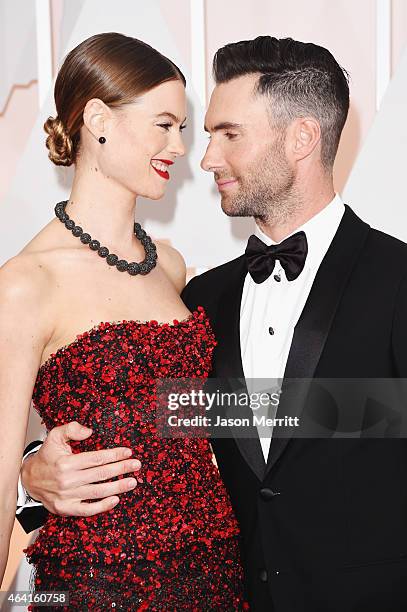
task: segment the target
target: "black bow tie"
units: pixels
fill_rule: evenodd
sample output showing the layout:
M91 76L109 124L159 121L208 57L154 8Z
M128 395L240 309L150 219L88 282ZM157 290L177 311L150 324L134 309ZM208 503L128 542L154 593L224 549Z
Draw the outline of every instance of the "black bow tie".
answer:
M300 231L284 240L279 244L267 246L257 237L253 235L249 238L245 253L247 262L248 270L255 283L259 284L263 282L270 276L274 269L276 260L278 259L285 272L287 279L291 281L297 278L303 270L308 251L308 247L305 232Z

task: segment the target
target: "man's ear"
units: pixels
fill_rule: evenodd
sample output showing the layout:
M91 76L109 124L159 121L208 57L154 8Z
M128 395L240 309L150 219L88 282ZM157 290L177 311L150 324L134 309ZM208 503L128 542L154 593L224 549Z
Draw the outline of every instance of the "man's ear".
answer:
M102 100L95 98L88 101L85 106L83 114L83 120L84 124L96 139L105 133L108 122L111 116L111 110Z
M289 143L290 153L296 162L310 156L321 141L321 130L319 122L314 117L299 117L294 120L288 129L289 135Z

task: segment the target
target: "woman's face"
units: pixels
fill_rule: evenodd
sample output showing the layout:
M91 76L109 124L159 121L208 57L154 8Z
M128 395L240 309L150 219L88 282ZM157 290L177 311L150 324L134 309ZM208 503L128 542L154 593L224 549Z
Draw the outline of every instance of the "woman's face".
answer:
M179 80L172 80L159 85L142 96L134 103L115 109L111 109L107 120L103 124L103 133L107 142L101 146L98 142L97 154L99 167L103 174L133 194L155 200L163 197L168 182L171 178L172 166L177 157L184 155L185 151L182 136L186 118L186 98L184 84Z

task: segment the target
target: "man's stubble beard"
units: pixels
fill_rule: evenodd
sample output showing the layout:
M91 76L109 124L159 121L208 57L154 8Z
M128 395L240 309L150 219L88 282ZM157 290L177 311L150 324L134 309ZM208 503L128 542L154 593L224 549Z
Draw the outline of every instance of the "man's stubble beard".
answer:
M300 207L300 203L295 184L295 174L285 157L283 141L279 140L272 144L265 156L248 166L244 178L238 177L239 188L237 194L222 195L221 207L227 216L238 217L253 217L263 223L274 224L286 223Z

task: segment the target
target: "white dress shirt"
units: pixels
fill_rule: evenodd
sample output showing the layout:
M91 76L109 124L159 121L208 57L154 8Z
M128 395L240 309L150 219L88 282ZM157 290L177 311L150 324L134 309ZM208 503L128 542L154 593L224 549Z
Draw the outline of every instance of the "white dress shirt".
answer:
M21 477L21 472L18 479L17 496L17 507L16 514L22 513L25 508L37 506L42 506L42 503L38 502L34 500L30 497L25 489L22 484ZM41 447L41 443L36 447L32 449L23 456L23 462L29 455L38 451Z
M240 310L240 330L241 352L244 375L247 380L249 393L263 390L256 387L256 379L279 379L283 378L295 327L305 305L318 270L340 224L345 208L338 193L327 206L302 226L293 231L291 235L300 231L305 231L308 245L308 252L304 268L299 276L293 281L288 281L278 259L270 277L261 284L256 284L248 273L245 279ZM271 439L271 431L269 437L260 437L263 454L267 463ZM255 234L267 245L277 244L256 226ZM279 276L280 281L274 279Z

